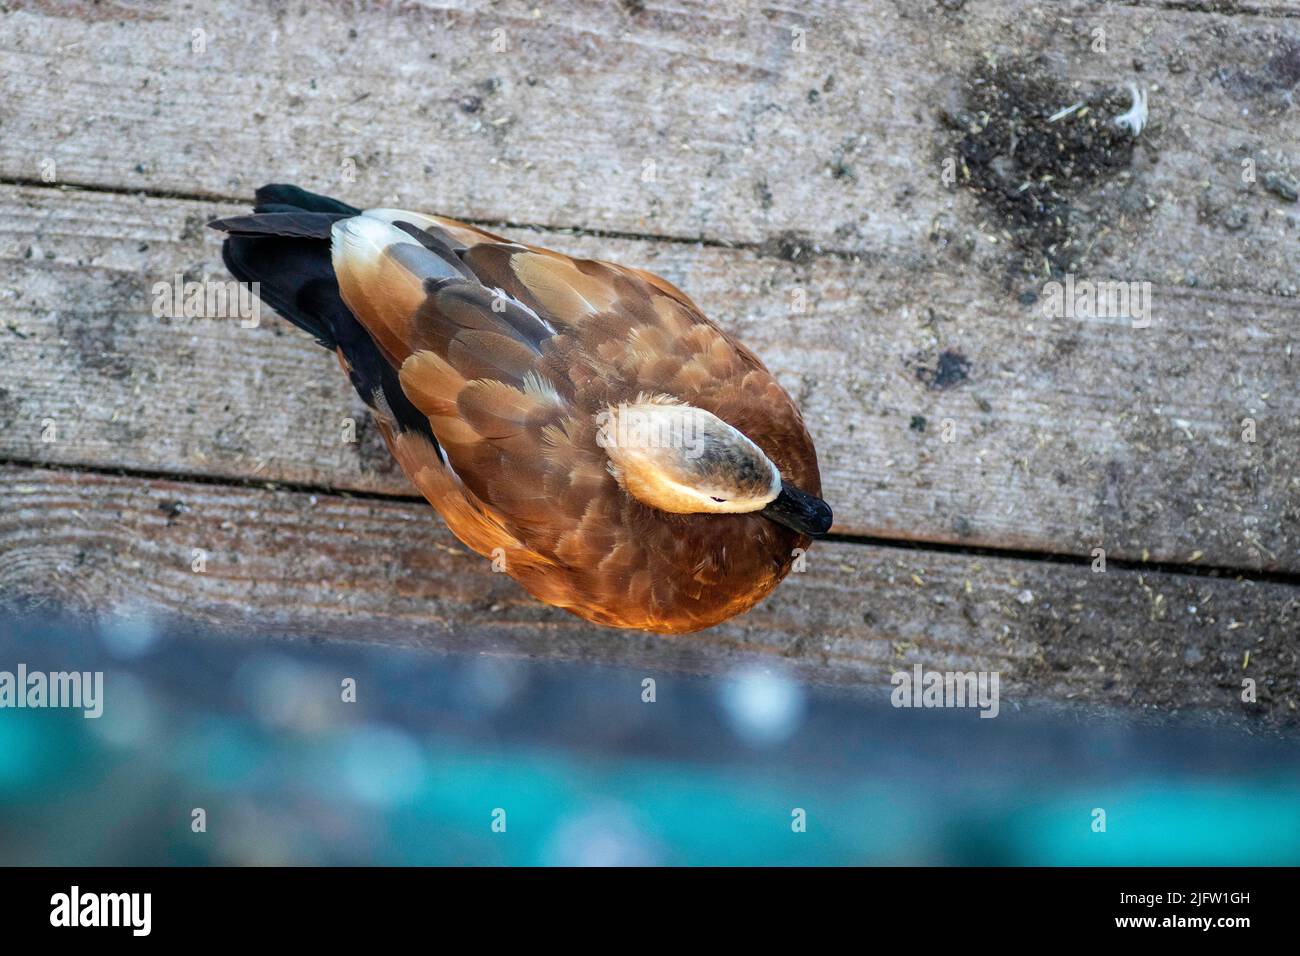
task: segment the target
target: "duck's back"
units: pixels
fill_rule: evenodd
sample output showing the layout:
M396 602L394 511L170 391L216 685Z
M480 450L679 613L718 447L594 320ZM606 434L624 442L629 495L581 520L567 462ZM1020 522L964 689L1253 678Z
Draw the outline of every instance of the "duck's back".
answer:
M669 514L640 504L612 475L600 430L602 412L652 396L666 396L705 410L745 433L791 479L815 495L821 492L815 452L793 401L752 353L707 320L686 295L666 281L643 271L516 243L455 220L394 210L370 210L360 215L331 217L331 266L342 300L374 346L339 350L341 360L369 403L398 462L462 541L517 579L536 597L603 624L678 633L709 626L752 606L778 584L807 538L756 515ZM367 366L364 382L358 382L358 361Z

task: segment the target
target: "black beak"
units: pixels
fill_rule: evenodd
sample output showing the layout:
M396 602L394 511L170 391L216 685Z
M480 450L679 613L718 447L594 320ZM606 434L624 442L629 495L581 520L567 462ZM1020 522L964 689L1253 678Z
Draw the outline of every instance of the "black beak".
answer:
M764 516L784 526L801 533L811 535L821 535L829 531L833 521L832 509L819 498L807 493L783 480L781 493L761 511Z

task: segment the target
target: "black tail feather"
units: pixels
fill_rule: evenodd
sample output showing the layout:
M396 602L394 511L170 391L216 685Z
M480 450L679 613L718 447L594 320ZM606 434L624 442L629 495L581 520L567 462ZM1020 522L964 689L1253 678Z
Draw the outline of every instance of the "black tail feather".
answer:
M223 245L223 260L233 276L244 283L256 284L256 291L262 301L295 325L312 335L326 348L335 348L339 338L338 320L342 317L338 310L321 307L335 300L349 322L356 323L339 295L330 260L328 242L317 239L271 236L230 236Z
M332 198L309 192L293 185L283 184L268 184L255 191L255 212L300 211L330 213L343 216L354 216L360 214L362 210ZM279 208L263 208L273 206Z
M330 239L332 224L348 216L335 213L306 212L298 210L258 213L251 215L231 217L209 221L210 227L234 236L248 236L263 235L323 239Z
M288 185L269 185L257 190L256 214L215 220L208 225L229 234L223 244L223 259L231 274L242 283L258 283L258 297L287 320L313 336L324 347L342 352L350 368L351 381L363 400L373 408L385 402L399 429L419 431L438 447L426 416L412 405L402 390L397 373L343 301L331 262L330 231L334 222L357 214L361 211L344 203Z

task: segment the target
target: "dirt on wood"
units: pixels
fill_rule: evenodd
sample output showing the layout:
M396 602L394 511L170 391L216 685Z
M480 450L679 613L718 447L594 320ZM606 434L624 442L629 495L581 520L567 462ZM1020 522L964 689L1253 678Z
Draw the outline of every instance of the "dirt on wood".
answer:
M979 199L980 208L994 220L994 230L1009 239L1019 254L1009 265L1029 277L1049 278L1087 268L1088 222L1074 210L1073 197L1096 188L1131 165L1135 139L1132 131L1114 122L1134 104L1113 87L1098 87L1085 91L1072 90L1051 75L1043 61L1014 59L980 63L965 78L962 104L953 110L941 110L940 117L954 132L952 147L959 158L956 181Z

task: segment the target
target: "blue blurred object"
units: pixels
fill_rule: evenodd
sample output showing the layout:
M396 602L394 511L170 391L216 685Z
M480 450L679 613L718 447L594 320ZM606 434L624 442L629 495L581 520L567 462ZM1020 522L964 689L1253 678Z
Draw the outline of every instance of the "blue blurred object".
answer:
M1208 726L1137 725L1112 716L1005 706L996 720L972 712L892 709L884 687L877 699L801 686L770 666L755 664L721 680L484 656L450 657L374 645L277 643L165 633L139 621L95 627L28 621L9 621L0 632L0 669L104 671L104 716L86 720L78 710L0 709L0 864L84 865L247 864L779 865L844 864L1300 864L1300 743ZM1096 809L1105 810L1106 832L1093 832ZM654 702L643 700L644 679L654 678ZM196 808L206 816L204 833L192 828ZM344 700L346 681L355 681L355 703Z

